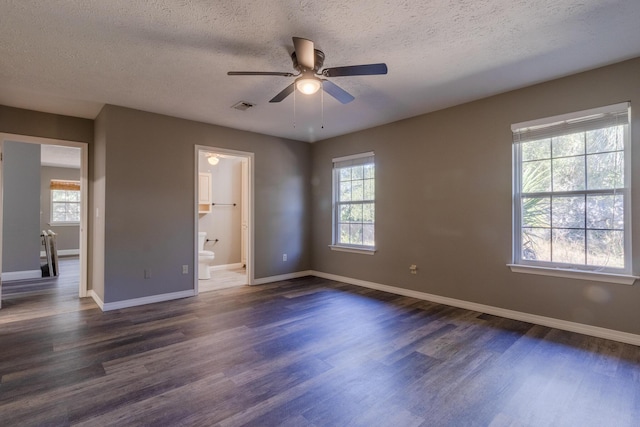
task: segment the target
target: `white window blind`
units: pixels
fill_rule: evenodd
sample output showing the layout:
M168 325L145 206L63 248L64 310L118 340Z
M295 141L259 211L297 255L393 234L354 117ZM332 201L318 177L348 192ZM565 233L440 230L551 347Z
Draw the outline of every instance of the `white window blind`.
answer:
M361 165L370 164L374 164L374 153L372 152L365 153L354 155L337 158L333 159L333 164L334 168L341 168Z
M627 125L629 122L629 103L621 103L605 107L543 119L527 122L512 125L513 139L515 143L520 143L529 141L561 136L574 133L582 132L621 125Z

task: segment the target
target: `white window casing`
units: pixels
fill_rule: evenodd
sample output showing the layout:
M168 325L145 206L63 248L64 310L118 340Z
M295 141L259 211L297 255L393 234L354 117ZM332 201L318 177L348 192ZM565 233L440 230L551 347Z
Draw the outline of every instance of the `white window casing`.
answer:
M80 221L81 190L79 181L59 180L53 179L50 184L50 194L51 198L50 205L50 225L79 225Z
M629 119L630 109L629 102L531 121L512 125L513 140L513 262L508 266L515 272L556 276L632 284L636 277L632 276L631 253L631 158Z
M331 249L339 251L366 254L373 254L375 250L375 165L373 152L367 152L333 159L333 181L332 208L333 220Z

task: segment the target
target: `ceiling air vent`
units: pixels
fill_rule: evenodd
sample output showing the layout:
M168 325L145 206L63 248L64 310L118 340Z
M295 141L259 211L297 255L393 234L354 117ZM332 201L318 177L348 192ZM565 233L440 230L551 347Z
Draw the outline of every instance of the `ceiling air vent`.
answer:
M240 111L245 111L255 106L256 105L245 101L241 101L230 107Z

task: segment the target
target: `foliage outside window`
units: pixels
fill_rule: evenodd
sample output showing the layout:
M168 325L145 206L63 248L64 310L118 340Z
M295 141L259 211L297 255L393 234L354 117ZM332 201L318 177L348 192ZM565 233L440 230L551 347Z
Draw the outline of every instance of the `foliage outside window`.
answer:
M551 118L545 123L514 129L514 264L626 273L631 271L630 229L628 221L630 217L629 189L628 116L628 103L575 114L563 119Z
M375 245L375 171L374 154L371 152L345 157L333 160L334 182L334 228L333 245L365 249L374 249Z
M77 181L73 181L51 180L51 223L58 224L74 224L80 222L80 183Z

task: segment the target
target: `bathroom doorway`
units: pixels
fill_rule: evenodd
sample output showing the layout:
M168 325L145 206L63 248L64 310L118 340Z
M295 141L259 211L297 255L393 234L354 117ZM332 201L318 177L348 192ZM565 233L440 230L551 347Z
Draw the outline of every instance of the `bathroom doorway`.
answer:
M194 288L196 293L252 284L253 274L253 220L252 216L253 164L253 153L202 146L196 146L196 210L195 235L196 248L195 255Z

